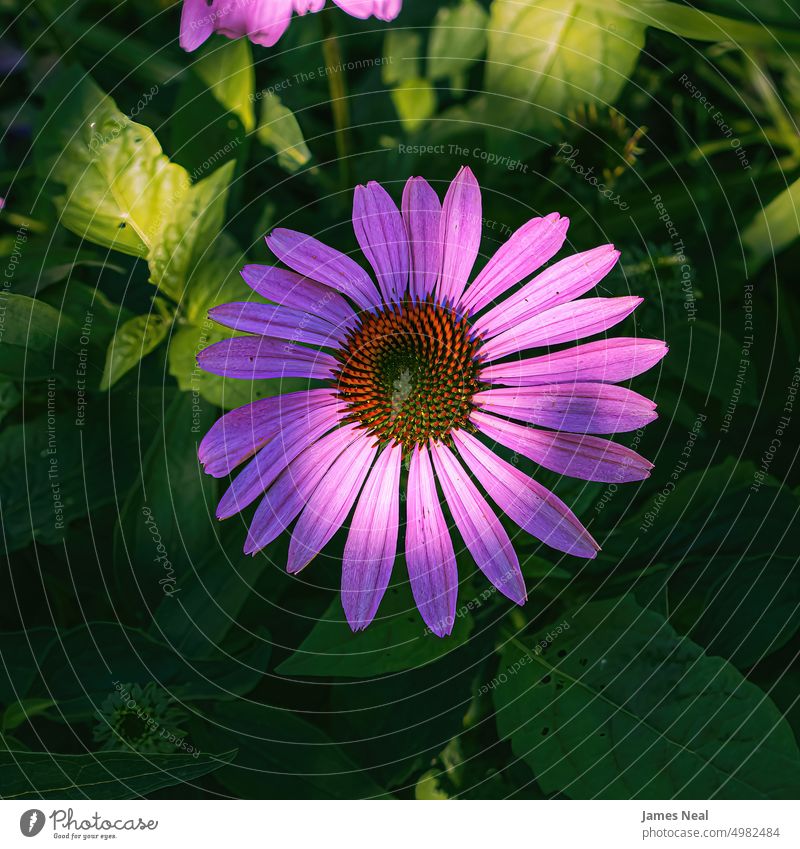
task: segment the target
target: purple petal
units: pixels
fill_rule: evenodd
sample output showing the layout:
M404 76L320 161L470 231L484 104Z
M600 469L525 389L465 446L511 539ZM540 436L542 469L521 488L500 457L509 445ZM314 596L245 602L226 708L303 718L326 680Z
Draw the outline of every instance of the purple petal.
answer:
M235 478L217 506L216 515L218 519L225 519L243 510L266 490L286 467L307 448L315 443L339 423L343 416L342 406L336 403L299 414L284 421L278 435L266 444Z
M343 331L338 331L332 324L309 313L277 305L251 302L233 302L216 306L209 311L209 317L220 324L238 331L300 343L333 347L338 347L337 339L343 335Z
M506 514L524 530L553 548L576 556L595 558L599 546L566 505L554 494L497 456L476 439L464 430L456 430L451 433L455 444L469 468L491 497Z
M368 439L353 423L334 430L303 451L280 475L264 496L255 513L251 523L244 549L246 554L253 554L262 549L280 535L300 512L327 471L341 453L354 441Z
M632 378L648 370L662 359L668 351L666 344L658 340L619 337L599 340L541 356L517 361L489 366L480 371L480 380L484 382L523 386L586 381L619 382Z
M363 630L372 622L389 581L396 556L399 520L399 489L402 448L398 443L386 447L377 460L365 484L353 517L344 550L342 568L342 602L348 622L353 631Z
M439 232L441 215L441 204L436 193L426 180L420 177L412 177L407 182L402 197L402 213L409 240L411 266L410 293L413 300L422 300L434 291L441 263L442 252Z
M481 358L491 361L529 348L570 342L602 332L623 320L642 302L642 298L629 296L610 298L588 298L554 307L531 317L485 343L481 348Z
M571 256L552 265L477 321L474 326L475 332L489 338L512 327L537 313L574 300L593 288L613 267L620 255L612 245L604 245L589 251Z
M595 383L572 383L541 386L493 389L474 395L474 403L484 410L552 429L578 433L596 433L609 434L635 430L648 424L657 418L654 402L628 389L611 384Z
M450 450L444 444L432 444L431 451L437 475L451 513L465 544L479 567L490 581L498 590L517 604L523 604L528 596L516 553L506 532L496 515Z
M214 19L206 0L184 0L181 17L179 43L183 49L190 52L195 50L200 46L210 37L214 30Z
M234 468L256 453L290 421L310 415L316 410L332 406L337 403L333 389L322 388L264 398L230 411L217 420L201 441L198 451L198 457L206 473L215 477L224 477Z
M473 267L480 247L482 223L482 206L480 188L471 170L466 166L461 168L449 187L444 201L440 223L440 242L442 246L442 264L438 285L438 299L452 305L458 303Z
M560 217L556 212L542 218L533 218L516 231L505 244L500 247L462 297L460 305L467 313L475 313L499 297L510 288L534 272L560 250L566 237L569 219Z
M584 480L619 483L641 480L649 477L653 465L631 449L597 437L540 430L497 418L476 410L471 415L471 420L483 434L544 467L561 474Z
M363 309L368 310L380 305L380 299L378 291L364 270L346 255L326 245L314 238L292 230L277 228L266 239L268 246L279 259L295 271L329 286L347 296Z
M373 16L382 21L390 21L397 17L402 7L402 0L334 0L335 4L354 17L365 19Z
M281 340L247 336L227 339L211 345L198 353L197 360L201 368L208 372L230 378L253 380L257 379L295 377L329 379L338 365L336 360L329 354Z
M458 583L458 579L453 546L439 502L428 449L417 445L412 452L408 480L407 526L406 533L406 557L413 596L424 621L435 635L442 637L451 633L454 624Z
M355 323L356 315L352 307L338 292L326 285L288 270L271 266L255 265L247 265L242 269L241 274L247 285L264 298L277 304L308 312L328 321L337 327L349 328Z
M354 230L360 246L375 272L384 302L388 303L401 301L408 285L409 265L409 250L405 227L397 206L383 187L374 181L365 186L357 186L355 192L353 219Z
M377 446L371 438L362 438L355 441L344 450L331 466L308 500L293 532L289 547L287 569L289 573L296 573L303 569L323 548L341 526L354 504L377 452Z

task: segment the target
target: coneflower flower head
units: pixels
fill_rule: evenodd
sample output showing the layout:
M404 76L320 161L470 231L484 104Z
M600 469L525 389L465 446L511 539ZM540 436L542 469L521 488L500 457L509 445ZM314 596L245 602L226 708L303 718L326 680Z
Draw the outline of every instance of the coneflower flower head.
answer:
M453 630L458 582L454 545L441 505L439 489L466 548L494 587L519 605L527 593L517 555L497 511L554 549L584 558L594 558L599 546L568 507L556 495L491 450L497 443L557 473L581 479L619 483L647 478L652 464L630 449L594 435L637 430L656 418L654 403L620 384L655 365L668 350L661 340L609 337L565 348L559 347L604 332L634 312L640 297L581 298L611 270L620 254L609 244L558 261L520 285L562 249L569 221L556 213L532 219L516 231L469 284L481 242L481 193L471 170L462 167L441 204L435 190L420 176L407 181L400 210L377 182L355 189L354 232L376 280L350 257L309 236L278 228L266 238L271 251L290 269L251 265L242 270L246 283L270 303L228 303L210 310L216 322L247 334L218 342L199 353L199 365L214 374L243 379L302 377L319 384L308 390L260 400L222 416L202 441L199 455L207 473L222 478L244 463L217 507L218 518L233 516L260 498L245 543L245 552L258 553L293 523L287 569L294 574L307 566L352 514L343 556L342 599L347 620L355 631L371 623L390 578L403 524L405 557L414 598L425 622L440 637ZM401 465L408 465L405 504L400 508ZM538 347L548 352L530 357L521 353Z

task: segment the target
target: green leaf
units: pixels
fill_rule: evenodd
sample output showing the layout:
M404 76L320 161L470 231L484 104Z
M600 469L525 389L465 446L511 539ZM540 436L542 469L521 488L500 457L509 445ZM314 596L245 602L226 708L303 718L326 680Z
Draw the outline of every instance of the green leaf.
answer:
M281 664L277 670L281 674L302 676L367 678L373 676L421 667L452 652L467 641L473 627L472 618L468 611L460 611L452 635L445 639L437 638L427 629L419 616L407 585L389 587L375 619L365 631L354 634L348 625L338 596L295 653Z
M436 111L436 93L431 83L425 79L417 78L412 78L405 81L393 89L391 93L393 103L404 128L409 132L413 132L423 125Z
M107 390L112 386L125 374L156 348L166 337L172 322L154 312L146 315L137 316L124 323L119 329L109 345L105 367L100 385L100 389Z
M800 178L776 197L755 215L742 234L742 241L750 253L751 271L756 271L771 257L775 255L792 243L800 234Z
M24 699L29 694L31 685L36 678L39 666L50 644L56 638L55 631L51 628L38 627L16 632L0 632L0 705L10 705L15 701Z
M73 69L55 77L56 82L50 91L44 115L42 132L46 134L51 122L61 125L50 131L64 142L63 150L53 155L51 140L41 155L46 177L62 184L66 191L57 201L61 214L60 223L80 236L101 245L140 257L146 256L161 229L189 189L189 177L184 169L169 162L151 129L132 121L118 110L113 100L102 92L81 69ZM74 128L70 135L65 134L64 127Z
M705 646L708 653L724 656L741 669L746 669L784 646L800 628L800 566L795 556L762 556L717 558L707 564L699 576L696 568L688 569L685 579L686 591L679 589L669 596L673 623L680 622L696 641Z
M456 77L467 71L486 50L488 14L476 0L463 0L457 7L439 9L434 20L434 27L431 33L428 50L428 78L439 79L446 77Z
M216 777L237 798L311 798L353 799L388 795L385 790L379 785L334 742L322 731L293 711L240 700L228 703L217 703L208 718L213 721L212 732L207 723L192 729L192 737L201 744L228 745L239 747L239 753L234 763L219 772Z
M199 52L192 66L192 70L203 80L216 100L229 112L235 114L240 120L246 132L251 132L255 126L254 99L255 77L252 62L252 52L248 39L239 39L231 41L209 41Z
M525 132L533 129L547 137L555 137L555 122L580 105L592 103L613 104L635 66L645 38L645 25L613 12L614 4L606 11L575 0L493 0L489 25L486 90L497 96L491 99L490 112L494 126Z
M50 697L58 703L60 716L73 720L92 719L108 694L115 692L115 683L144 685L153 681L179 701L228 699L251 691L266 672L271 646L264 632L251 644L232 652L226 647L213 647L207 642L203 655L190 657L178 653L161 639L138 629L111 622L90 622L60 633L43 656L37 680L31 684L28 697Z
M665 799L732 798L796 798L800 788L800 753L789 726L764 692L747 681L726 661L705 655L695 643L679 636L659 614L639 608L631 597L587 604L566 617L570 625L539 652L512 639L503 653L501 671L495 678L494 695L500 736L511 740L513 752L529 764L543 790L576 798ZM533 639L546 640L543 633Z
M306 144L303 133L292 111L281 103L280 98L272 92L266 92L262 102L261 118L257 133L259 141L276 152L279 166L290 173L294 173L311 159L311 153Z
M151 282L177 302L181 302L191 276L201 262L209 262L215 251L215 240L223 226L229 187L233 174L235 163L231 161L219 168L206 178L191 187L164 225L148 256Z
M4 733L13 730L36 716L44 713L56 703L53 700L44 698L33 698L31 699L19 700L9 705L3 714L0 724L0 729Z
M384 63L381 70L381 78L384 85L389 86L401 83L409 79L418 78L422 76L420 56L422 39L420 35L408 29L393 28L388 30L384 42Z
M4 799L27 798L54 799L126 799L139 798L158 789L191 781L216 770L232 761L237 752L231 751L217 755L201 754L197 757L183 754L169 755L140 755L135 753L107 752L103 751L80 755L54 754L49 752L3 751L0 755L0 781Z

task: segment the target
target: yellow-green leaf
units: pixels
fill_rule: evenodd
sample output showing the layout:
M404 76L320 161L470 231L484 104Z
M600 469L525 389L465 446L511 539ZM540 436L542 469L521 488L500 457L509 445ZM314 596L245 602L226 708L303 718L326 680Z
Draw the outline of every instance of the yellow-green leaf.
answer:
M416 78L407 80L392 90L392 99L396 110L405 129L409 132L413 132L421 126L436 112L436 93L431 83L424 79Z
M488 15L481 5L475 0L463 0L457 7L439 9L435 18L433 30L430 37L428 53L428 76L433 79L448 77L456 77L468 69L485 51L487 38L486 30Z
M292 111L281 103L280 97L269 91L263 100L261 120L257 133L260 142L277 152L278 165L290 173L296 171L310 160L311 152L307 146L301 129Z
M109 389L113 385L142 359L154 350L167 335L171 322L160 315L151 313L134 317L121 326L109 344L104 370L100 385L101 390Z
M793 183L756 214L742 234L742 239L749 252L751 260L751 270L756 270L769 258L785 248L800 235L800 179Z
M236 115L248 133L255 128L254 91L255 85L255 76L252 63L252 52L248 40L244 38L226 42L211 41L204 46L192 67L195 72L205 83L216 100L228 111Z

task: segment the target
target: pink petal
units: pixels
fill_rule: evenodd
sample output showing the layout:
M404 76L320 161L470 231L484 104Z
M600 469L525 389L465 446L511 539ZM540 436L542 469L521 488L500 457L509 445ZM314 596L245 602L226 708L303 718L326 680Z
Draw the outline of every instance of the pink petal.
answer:
M373 16L383 21L390 21L397 17L402 7L402 0L334 0L335 4L352 16L363 19Z
M668 351L666 344L658 340L619 337L599 340L537 357L489 366L480 371L480 379L484 382L523 386L587 381L620 382L636 376L648 370L662 359Z
M589 298L564 304L534 315L485 343L480 352L483 359L491 361L529 348L570 342L602 332L625 319L644 300L639 297L617 297L613 298Z
M306 449L315 443L339 423L343 415L342 407L337 403L309 410L283 421L280 432L264 446L234 479L217 506L216 515L218 519L225 519L243 510L265 491L285 468Z
M442 245L442 263L437 291L439 300L452 305L458 303L473 267L480 247L482 223L482 207L480 189L472 171L466 166L461 168L449 187L444 201L440 225L440 241Z
M431 451L437 475L451 513L465 544L479 567L494 586L503 594L518 604L523 604L528 596L516 553L506 532L496 515L450 450L443 444L431 444Z
M574 300L593 288L613 267L620 255L612 245L605 245L589 251L571 256L552 265L477 321L474 326L475 332L490 338L543 311Z
M524 530L553 548L576 556L595 558L599 546L566 505L554 494L497 456L464 430L456 430L451 433L455 443L465 462L489 495L508 516Z
M214 16L205 0L184 0L181 17L179 43L183 49L190 52L195 50L200 46L210 37L214 30Z
M277 304L309 312L328 321L337 327L350 328L357 318L354 310L344 298L332 288L291 271L271 266L255 265L247 265L242 269L241 274L247 285L264 298Z
M322 379L330 378L338 364L331 355L285 341L260 337L244 336L224 340L209 346L198 353L197 360L200 367L208 372L230 378L251 380L269 378L300 377Z
M337 339L344 335L328 322L306 312L276 305L251 302L231 302L212 308L209 312L209 317L220 324L238 331L300 343L333 347L338 347Z
M410 293L413 300L422 300L434 291L441 263L442 252L439 232L441 215L441 205L436 193L426 180L420 177L412 177L407 182L402 197L402 213L408 236L411 262Z
M538 386L493 389L475 394L473 401L481 409L548 428L576 433L598 433L609 434L635 430L648 424L656 418L655 403L633 391L613 384L593 383L575 383Z
M411 458L408 480L407 528L406 533L406 557L413 596L424 621L435 635L442 637L451 633L454 624L458 583L456 564L452 543L439 502L428 449L424 447L415 446Z
M531 274L559 251L566 237L569 219L560 217L556 212L542 218L534 218L521 227L500 247L462 297L460 305L467 312L474 314L499 297L510 288Z
M369 438L360 438L349 445L334 462L309 498L294 529L289 547L287 569L289 573L296 573L303 569L323 548L341 526L354 504L377 452L376 444Z
M560 474L584 480L620 483L641 480L649 477L652 464L632 450L613 442L592 436L553 432L520 425L476 410L471 415L471 420L483 434L544 467Z
M201 441L198 451L198 457L206 473L218 478L226 476L238 465L253 455L271 439L275 437L287 423L308 416L315 410L333 406L337 403L333 389L322 388L264 398L230 411L217 420Z
M364 486L353 517L344 550L342 566L342 602L348 622L353 631L363 630L372 622L389 582L397 550L399 518L399 489L402 448L398 443L387 446L377 460Z
M374 181L365 186L356 186L353 215L353 225L359 245L375 272L384 302L388 303L401 301L408 285L409 263L408 241L403 220L397 207L385 189Z
M368 310L380 305L379 293L367 274L360 266L347 256L312 237L292 230L277 228L266 239L268 246L281 261L300 274L327 285L347 296L362 308Z
M352 424L338 428L303 451L280 475L264 496L253 517L244 549L246 554L253 554L262 549L280 535L300 512L334 461L354 441L368 439L361 430Z

